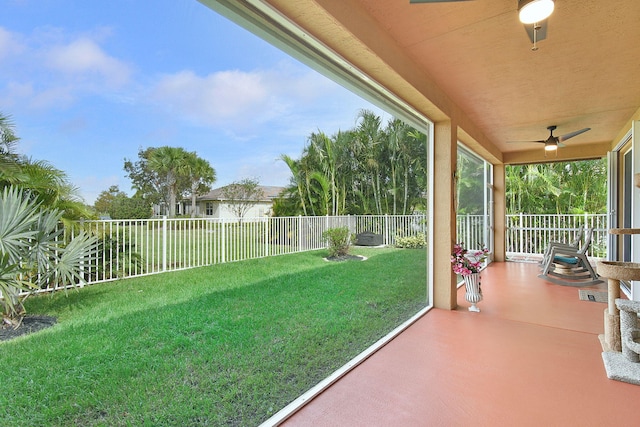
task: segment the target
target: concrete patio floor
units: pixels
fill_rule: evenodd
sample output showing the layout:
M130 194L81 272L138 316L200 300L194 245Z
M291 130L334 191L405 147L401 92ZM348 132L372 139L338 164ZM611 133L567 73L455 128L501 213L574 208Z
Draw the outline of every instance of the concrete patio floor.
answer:
M536 264L508 262L493 264L482 273L483 301L479 303L480 313L468 312L463 289L458 292L459 309L451 311L436 309L430 311L400 335L285 421L286 426L604 426L639 426L637 407L640 402L640 386L610 380L606 377L598 335L603 332L603 314L606 304L579 300L578 288L552 284L539 278Z

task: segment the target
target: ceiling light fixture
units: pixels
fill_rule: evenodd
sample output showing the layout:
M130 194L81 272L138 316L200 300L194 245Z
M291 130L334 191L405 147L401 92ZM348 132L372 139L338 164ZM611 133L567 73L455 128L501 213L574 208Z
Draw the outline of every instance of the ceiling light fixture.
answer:
M544 146L545 151L555 151L558 149L558 145L557 142L553 141L554 142L545 142L545 148Z
M519 18L522 23L529 24L540 22L549 17L554 9L554 0L519 0L518 3Z

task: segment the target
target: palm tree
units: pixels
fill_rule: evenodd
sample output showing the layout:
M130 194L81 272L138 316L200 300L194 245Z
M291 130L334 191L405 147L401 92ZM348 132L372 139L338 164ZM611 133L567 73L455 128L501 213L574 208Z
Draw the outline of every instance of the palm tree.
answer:
M599 159L573 162L558 162L543 164L512 166L506 167L508 213L522 212L533 213L564 213L603 212L606 208L606 159Z
M196 213L196 208L197 196L208 192L212 188L210 187L216 180L216 173L207 160L204 159L197 156L196 152L191 152L187 154L185 168L189 177L191 198L191 217L195 217Z
M548 205L543 208L550 212L561 213L559 201L563 191L560 185L557 173L551 168L542 164L530 164L525 167L524 179L527 186L526 190L526 194L530 201L529 206L540 205L540 202L545 202L553 201L553 205ZM528 213L532 213L536 210L528 210ZM553 196L553 199L548 196Z
M407 132L406 137L400 147L399 161L403 175L403 205L402 214L404 215L421 203L424 203L427 187L427 140L426 135L412 128Z
M469 155L462 151L458 151L456 177L457 178L456 199L457 203L456 210L459 214L479 214L483 212L484 208L484 163L476 158Z
M71 184L67 175L64 171L56 168L46 161L35 161L31 159L23 158L20 164L22 172L22 180L16 184L21 188L30 192L28 193L44 206L51 209L55 209L61 212L65 223L82 218L90 218L93 214L87 206L85 205L77 187Z
M13 132L13 124L7 117L0 114L0 189L9 186L15 186L24 190L26 194L44 207L56 209L62 213L62 220L66 223L75 219L90 218L93 214L84 203L77 188L71 184L66 173L56 168L45 160L35 160L16 154L14 150L18 139Z
M315 181L318 185L317 189L317 193L319 194L322 203L320 211L317 213L320 215L329 215L330 211L330 203L331 195L330 190L331 184L325 175L321 172L315 171L310 176L311 181Z
M97 238L82 232L68 242L64 241L63 231L58 225L62 215L61 211L43 208L41 204L19 189L9 186L3 189L0 198L0 255L0 291L4 297L0 302L3 313L3 323L18 326L25 312L20 293L44 287L60 288L83 280L81 270L83 263L88 262L95 251Z
M154 149L151 153L149 160L149 166L155 171L163 177L169 194L169 217L175 217L175 212L179 186L179 180L185 176L185 173L188 168L187 163L188 154L183 148L177 147L162 146Z
M311 178L312 174L318 170L319 165L318 156L315 150L316 146L310 144L304 149L302 157L299 163L300 173L304 180L304 184L306 191L306 197L313 217L317 215L316 211L315 202L317 200L313 193Z
M382 214L381 190L380 161L380 155L382 138L381 125L381 119L372 112L367 110L362 110L359 114L359 118L360 122L357 127L356 155L359 159L360 164L362 168L362 177L365 182L369 182L369 186L372 191L376 214Z
M347 204L348 192L352 190L353 186L354 174L355 168L353 162L352 148L355 135L353 131L339 131L333 138L335 158L335 178L336 198L334 211L334 215L344 214L347 210Z
M18 180L20 176L20 169L17 163L18 157L15 153L15 149L18 139L15 135L14 130L14 125L10 118L0 113L0 185L3 187Z
M384 132L386 140L386 162L389 173L388 180L388 191L392 196L392 214L396 214L400 203L398 199L402 196L402 213L406 214L408 207L414 205L410 198L421 192L416 188L410 189L410 177L418 173L419 166L426 161L426 136L401 120L394 117L387 125Z
M15 135L14 130L14 125L10 118L0 113L0 155L5 156L5 155L13 153L16 142L17 143L18 139Z
M320 168L324 174L331 204L331 210L326 211L327 214L338 215L340 210L339 203L340 198L337 182L341 167L341 145L344 144L346 134L340 131L334 137L330 138L323 132L316 133L312 133L309 139L310 143L314 148L318 156L318 160L320 163ZM324 192L325 185L320 184ZM326 197L323 193L323 201Z
M385 129L381 129L381 119L369 111L364 110L359 113L359 121L355 129L338 132L330 137L320 131L311 134L299 161L284 155L280 158L287 163L292 174L290 194L297 196L305 214L316 215L322 213L337 215L345 213L398 213L402 205L402 212L406 213L422 202L426 189L426 136L398 119L391 120Z
M604 158L597 160L592 160L573 162L569 162L567 172L570 175L564 178L565 182L569 182L578 199L577 211L590 213L601 212L606 205L607 172L606 159Z
M303 194L303 190L304 186L303 179L300 166L300 162L285 154L281 154L280 159L286 163L289 169L292 174L292 184L296 187L298 198L299 196L304 216L307 216L307 212L305 198Z

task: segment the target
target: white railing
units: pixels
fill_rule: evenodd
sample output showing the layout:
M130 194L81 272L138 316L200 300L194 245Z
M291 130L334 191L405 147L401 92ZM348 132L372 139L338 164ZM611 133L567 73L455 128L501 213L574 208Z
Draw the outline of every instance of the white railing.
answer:
M607 214L546 215L538 215L519 214L506 216L506 253L521 254L539 254L543 253L549 241L556 241L567 242L571 241L580 229L593 228L592 241L587 254L591 257L604 258L606 254L607 242Z
M465 248L472 249L480 249L489 246L486 236L488 229L488 216L482 215L457 215L457 243L463 243Z
M83 270L84 284L88 284L217 264L327 248L321 234L329 228L347 226L355 235L366 231L382 235L383 245L395 245L395 236L408 237L427 232L426 214L398 216L386 215L367 216L246 218L242 220L195 218L166 219L84 221L79 229L87 230L100 239L97 255L86 261ZM604 257L606 250L606 215L519 215L506 216L506 242L507 254L541 254L550 240L569 241L581 227L594 227L593 241L588 256ZM458 241L464 241L466 247L485 247L487 217L480 215L464 215L457 218Z
M607 233L607 214L543 215L515 214L506 216L506 249L507 255L532 255L544 253L549 241L570 242L581 228L594 228L591 244L588 251L588 256L602 258L606 257ZM458 215L457 220L458 242L464 242L467 248L478 248L486 246L487 217L483 215Z
M126 277L140 276L236 261L321 249L328 247L321 234L329 228L347 226L354 235L367 231L381 234L385 245L394 245L396 235L404 237L426 232L426 215L393 216L383 215L379 216L269 217L234 219L215 219L199 218L83 221L80 228L98 237L99 243L97 254L86 262L83 268L84 284L104 282Z

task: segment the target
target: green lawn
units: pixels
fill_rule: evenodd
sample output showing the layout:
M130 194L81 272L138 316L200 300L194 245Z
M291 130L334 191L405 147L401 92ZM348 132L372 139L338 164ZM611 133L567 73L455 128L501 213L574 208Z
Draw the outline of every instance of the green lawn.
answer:
M366 262L325 263L326 250L232 263L118 281L51 296L38 296L26 300L29 313L58 316L58 324L46 331L0 343L0 373L3 383L0 398L0 418L5 426L75 425L90 426L147 425L151 426L234 425L250 426L259 424L426 305L426 259L425 250L356 249L352 252L370 257Z

